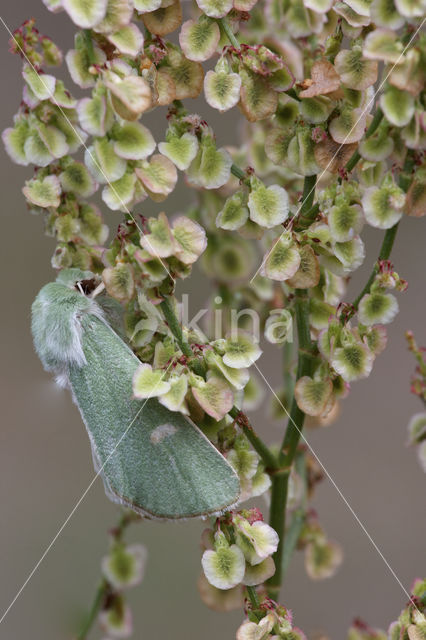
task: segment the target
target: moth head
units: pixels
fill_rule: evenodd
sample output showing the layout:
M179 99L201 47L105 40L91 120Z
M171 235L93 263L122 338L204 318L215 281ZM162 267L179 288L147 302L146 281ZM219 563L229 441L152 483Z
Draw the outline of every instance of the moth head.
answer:
M45 285L38 294L32 306L32 332L35 349L41 360L45 369L58 373L65 372L69 365L83 366L86 362L82 344L82 335L84 328L90 320L91 315L102 319L103 315L102 310L95 300L86 295L87 285L94 277L92 273L75 269L68 269L61 272L56 282Z
M60 271L56 279L56 283L62 284L72 289L79 289L78 283L90 280L95 278L94 274L88 270L83 270L76 268L69 268Z

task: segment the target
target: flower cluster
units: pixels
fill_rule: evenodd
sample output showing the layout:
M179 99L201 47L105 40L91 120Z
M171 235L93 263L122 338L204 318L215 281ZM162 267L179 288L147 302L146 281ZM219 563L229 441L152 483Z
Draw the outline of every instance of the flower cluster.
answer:
M204 550L202 561L203 572L208 582L217 589L224 590L231 590L241 584L252 587L263 583L275 573L275 566L271 556L276 551L278 544L278 535L270 526L263 521L263 517L257 508L251 510L227 514L216 521L214 530L209 529L204 531L202 539Z
M156 218L142 219L142 227L133 220L120 224L117 235L108 249L103 254L103 264L102 277L109 295L124 304L132 302L133 309L143 313L144 309L137 297L138 290L152 300L158 300L158 291L170 292L173 288L175 279L187 277L191 271L191 266L206 247L206 239L204 231L198 224L183 216L176 217L171 226L164 212Z
M295 397L300 408L309 416L326 417L334 408L338 398L347 395L348 383L366 377L370 374L375 357L382 352L386 345L387 337L385 325L393 320L398 311L398 303L394 295L385 291L388 289L406 290L406 282L400 278L389 263L381 262L378 268L378 272L367 293L361 297L358 303L358 325L354 327L348 319L354 312L353 308L347 308L343 305L334 306L318 302L312 313L312 322L317 316L317 343L320 357L311 376L304 376L298 379L295 388ZM326 320L325 327L321 329L321 316Z
M410 600L396 621L392 622L389 627L387 633L379 629L373 628L360 619L356 619L348 632L347 640L398 640L401 638L407 638L407 640L419 640L425 636L426 630L426 606L425 602L426 586L426 580L417 578L414 582L410 591L411 593Z
M414 582L410 590L411 598L408 604L402 611L397 620L391 624L388 630L388 636L389 640L395 640L407 635L410 640L416 640L423 637L426 633L426 604L425 600L426 586L426 580L418 578Z
M229 412L237 398L242 399L242 392L249 380L249 367L261 356L261 351L254 337L244 331L236 331L227 337L206 344L197 334L188 336L191 350L203 375L194 372L192 359L185 356L176 344L172 335L164 337L168 330L156 307L144 297L139 298L139 309L143 310L145 316L136 322L131 318L132 341L139 347L147 347L140 356L146 361L140 365L134 376L133 387L134 396L139 399L158 396L162 404L173 410L188 414L194 411L200 416L200 411L219 423Z
M274 607L272 603L265 605L265 614L259 621L250 619L246 620L238 629L236 637L237 640L306 640L305 634L298 628L293 626L292 613L283 607L279 606Z

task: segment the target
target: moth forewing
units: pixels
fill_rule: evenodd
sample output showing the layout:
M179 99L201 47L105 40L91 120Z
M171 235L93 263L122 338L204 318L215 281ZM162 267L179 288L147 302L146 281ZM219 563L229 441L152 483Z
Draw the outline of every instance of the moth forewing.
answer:
M239 499L240 488L237 475L229 464L198 428L188 418L161 405L155 397L140 402L132 397L132 378L140 362L131 350L109 325L97 303L71 288L57 283L54 289L47 285L42 289L33 306L33 332L36 348L46 368L67 374L75 402L79 408L90 438L96 470L102 476L108 496L116 502L131 508L142 515L155 518L176 519L207 516L231 508ZM50 340L55 343L64 334L79 338L79 348L85 359L73 357L67 342L63 354L56 352L52 363L48 356ZM59 336L48 336L47 331L57 331ZM57 286L66 290L58 292Z

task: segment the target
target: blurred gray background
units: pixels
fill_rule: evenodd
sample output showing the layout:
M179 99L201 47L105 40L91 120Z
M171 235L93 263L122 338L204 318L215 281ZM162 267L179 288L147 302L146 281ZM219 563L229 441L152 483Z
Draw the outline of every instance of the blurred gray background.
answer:
M0 479L1 522L0 529L0 618L94 476L87 435L68 392L56 388L50 376L44 372L34 352L30 332L30 305L41 286L55 277L49 263L55 243L43 235L43 220L28 213L20 189L32 170L11 164L1 145L1 288L3 304L1 319L2 353ZM420 342L425 343L424 222L407 218L403 219L392 258L400 275L409 281L408 292L399 296L401 312L389 329L388 349L378 358L368 380L354 384L337 422L329 428L307 432L309 441L406 588L416 576L425 574L425 480L413 450L406 447L406 425L411 415L421 409L420 402L409 391L409 380L415 364L405 345L404 329L412 328ZM342 640L354 616L360 616L374 626L388 627L408 599L329 481L325 480L318 490L314 504L329 536L344 545L344 564L335 578L313 584L305 574L301 553L294 557L280 601L293 610L296 622L311 639L323 631L333 640ZM104 496L102 484L98 479L0 626L0 637L9 640L59 640L72 637L91 599L99 576L99 562L107 547L107 531L118 518L117 510ZM164 524L145 522L131 527L129 540L144 542L150 550L145 582L129 594L135 617L135 638L227 640L234 638L243 613L219 614L207 610L197 597L196 582L200 569L199 537L204 523ZM51 15L38 0L17 0L2 3L1 16L12 31L30 16L36 17L40 31L51 36L64 50L72 46L73 26L65 14ZM1 98L0 129L9 125L21 99L21 60L8 53L8 32L0 23ZM238 111L221 116L199 103L193 106L215 127L220 145L235 140ZM368 258L352 279L348 301L366 280L383 233L370 229L365 234ZM268 423L266 406L252 415L254 426L272 441L280 438L284 425ZM192 309L201 307L207 292L201 275L184 282L184 290L190 293ZM280 385L280 352L260 361L260 366L275 388ZM161 206L170 214L189 204L191 195L181 184L176 194ZM166 126L163 109L147 120L160 137ZM160 210L148 201L139 206L147 216ZM114 230L121 214L109 214L106 218ZM97 629L92 637L101 637Z

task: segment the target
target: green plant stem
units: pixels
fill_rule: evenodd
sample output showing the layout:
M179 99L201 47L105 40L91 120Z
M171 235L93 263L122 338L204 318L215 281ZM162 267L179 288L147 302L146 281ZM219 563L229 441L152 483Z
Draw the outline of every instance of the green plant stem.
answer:
M293 394L293 398L287 426L280 451L278 455L278 470L272 477L270 517L270 524L279 535L279 542L277 550L273 557L275 563L276 573L268 580L268 590L273 599L277 598L283 578L283 555L286 547L285 530L285 525L289 478L303 426L305 414L300 410ZM307 290L295 289L295 312L298 342L298 361L296 378L311 374L313 361L313 346L310 335L309 310L309 299ZM316 182L316 176L305 177L301 210L302 219L312 208Z
M278 456L279 469L272 477L270 517L270 524L277 532L279 536L278 548L273 557L275 563L276 573L268 580L268 587L271 598L277 598L282 581L283 573L283 555L286 544L285 527L286 510L288 494L288 486L291 469L299 443L305 415L299 408L293 395L289 418L281 449ZM296 289L295 296L295 309L298 340L298 357L297 378L311 374L314 357L313 352L313 345L310 337L309 314L309 298L306 290Z
M364 137L367 138L374 134L383 118L383 114L382 109L378 108L369 127L368 128ZM345 169L346 167L347 172L351 172L359 161L361 157L357 149L353 154L347 163Z
M309 311L309 298L306 290L302 289L296 289L295 294L296 298L295 305L298 340L298 356L297 379L311 374L312 366L315 357L313 353L313 345L310 336ZM299 408L293 395L293 399L288 423L279 455L278 460L280 467L285 469L288 476L295 456L296 450L299 443L305 415Z
M89 613L79 633L76 637L76 640L86 640L87 637L93 625L96 620L106 596L107 595L109 586L106 580L102 580L98 587Z
M399 186L406 193L411 185L415 165L414 156L414 152L408 149L406 158L401 172L399 176Z
M286 539L283 551L281 564L282 572L281 580L283 581L298 541L306 519L306 512L302 509L297 509L294 513L290 524L286 533Z
M233 32L231 27L227 19L225 18L220 18L219 17L218 22L232 45L235 49L239 50L240 46L240 44L238 40Z
M319 210L319 205L313 206L317 175L305 177L302 198L302 204L300 209L300 213L297 219L297 228L303 229L308 227L315 218Z
M255 587L249 586L247 586L246 589L250 602L254 611L256 611L260 609L260 604L257 592Z
M292 373L293 353L293 342L285 342L283 346L283 356L282 360L283 372L283 387L286 393L287 398L288 397L292 396L294 389L294 385Z
M302 213L311 209L315 195L316 179L316 174L311 176L307 176L304 181L301 212Z
M297 223L295 229L297 231L303 230L310 226L310 225L315 219L320 211L320 207L319 203L314 204L303 216L300 215L297 220Z
M165 298L160 304L162 310L167 323L179 346L183 354L188 357L188 366L195 373L205 378L205 373L201 362L194 356L191 348L184 338L180 324L174 312L173 307L169 298ZM266 468L276 468L277 464L275 457L255 432L248 419L235 405L229 412L229 415L238 422L246 436L265 464Z
M291 88L284 92L285 93L290 97L297 101L297 102L301 102L302 101L295 90L296 89Z
M96 60L95 55L91 31L90 29L87 29L83 30L83 35L89 62L92 65L96 64Z
M294 512L291 522L286 533L286 541L283 552L282 561L282 580L284 580L285 575L291 560L294 551L296 547L303 527L306 520L307 498L307 477L305 453L301 452L297 457L295 463L296 469L303 483L303 495L300 507Z
M174 336L184 356L185 356L189 359L188 364L196 374L204 377L204 371L201 363L195 356L189 344L184 339L181 326L175 314L169 297L164 299L159 305L163 313L168 325Z
M277 550L274 554L273 558L275 565L275 574L268 580L267 585L269 596L273 599L277 601L282 580L282 560L284 549L285 512L287 502L289 471L275 474L272 478L270 512L269 525L279 534L279 540Z
M164 316L166 321L176 340L182 352L185 356L193 359L194 355L191 348L184 338L181 326L174 312L172 304L170 298L164 298L160 305L159 305L162 310Z
M248 176L246 172L235 164L231 164L231 173L241 181L245 182L248 181Z
M315 194L315 186L317 182L317 178L315 174L314 176L306 176L303 184L302 205L300 209L300 213L308 212L311 208L314 202Z
M242 427L243 431L250 442L263 461L268 470L277 468L277 460L273 454L267 446L257 435L250 424L246 425L239 423ZM235 406L229 411L229 415L237 421L241 415L241 411Z

